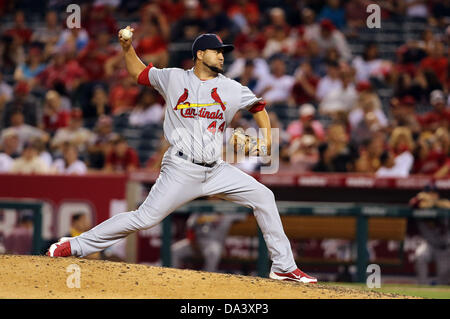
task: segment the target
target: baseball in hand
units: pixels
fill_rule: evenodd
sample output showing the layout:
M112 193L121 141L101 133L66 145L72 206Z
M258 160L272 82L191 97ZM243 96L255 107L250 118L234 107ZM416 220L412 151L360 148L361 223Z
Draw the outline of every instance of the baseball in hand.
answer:
M121 37L125 40L127 40L131 38L133 34L129 29L122 29L121 32Z

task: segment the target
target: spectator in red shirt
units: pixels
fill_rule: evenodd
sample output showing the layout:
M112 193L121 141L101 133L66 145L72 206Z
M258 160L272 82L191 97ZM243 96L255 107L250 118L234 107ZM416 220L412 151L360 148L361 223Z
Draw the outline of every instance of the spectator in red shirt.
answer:
M72 91L77 88L79 84L83 82L86 75L85 71L76 60L73 59L69 60L64 52L58 52L53 56L52 61L48 67L37 76L38 83L42 83L43 86L48 89L52 89L55 83L60 82L64 83L65 87L70 91Z
M137 100L140 90L135 81L128 73L125 69L120 72L119 80L111 89L109 95L109 103L111 107L112 114L115 115L131 110L136 104Z
M312 103L315 101L316 91L319 82L319 78L313 72L313 70L309 62L305 62L300 65L295 74L295 83L292 90L292 94L293 102L297 105L301 105L307 103Z
M85 23L83 27L89 32L90 37L94 37L98 34L102 32L106 32L111 35L115 35L118 30L116 21L112 15L111 15L106 6L102 4L98 4L93 7L90 11L88 18Z
M86 71L89 81L96 81L103 80L105 75L105 70L104 66L107 60L117 54L117 51L109 44L111 36L105 31L103 31L96 35L94 40L89 41L89 44L83 50L80 54L79 58L79 62L83 67Z
M260 28L257 24L250 24L248 28L245 32L240 32L236 37L234 43L236 51L234 54L237 55L244 55L247 51L247 47L249 44L255 46L256 50L258 50L258 55L260 55L266 44L267 40Z
M132 148L128 144L124 137L119 137L113 141L113 148L111 152L107 156L104 171L109 172L131 172L139 167L139 160L137 152Z
M437 172L445 163L446 159L446 155L440 142L429 132L425 132L419 137L417 146L415 152L415 159L413 169L413 173L418 174L433 174Z
M68 111L61 109L61 99L59 94L54 90L49 90L45 96L43 122L44 130L50 133L54 133L57 129L68 126L70 117L70 113Z
M179 20L183 15L185 11L185 1L162 0L157 2L160 10L164 14L167 19L168 23L171 23Z
M10 29L5 32L5 34L19 39L21 44L26 44L30 42L32 34L32 30L27 27L26 25L25 16L23 11L18 11L15 13L14 20L14 24L13 28Z
M157 23L153 23L144 26L140 26L140 31L142 36L138 37L138 43L136 47L136 52L141 56L143 60L148 62L152 61L153 64L161 68L168 66L168 55L167 44L164 39L161 35Z
M426 57L421 61L420 65L422 69L430 69L435 72L436 76L437 76L441 83L446 83L447 77L448 60L444 53L444 47L443 43L439 41L435 41L434 46L431 52L430 56Z
M422 115L416 117L424 130L428 130L433 131L440 127L445 127L449 128L450 122L450 110L446 106L446 101L444 93L440 90L433 90L430 95L430 102L433 107L433 110Z
M150 4L143 9L140 22L135 31L133 36L137 44L136 47L136 53L142 57L143 61L150 62L154 65L161 68L167 67L169 58L167 44L170 34L170 28L165 17L157 6Z
M444 127L439 127L435 132L432 138L433 138L438 146L437 151L445 155L448 155L450 150L450 137L449 130ZM438 168L434 171L433 178L441 178L448 177L450 170L450 156L445 156L443 160L443 164Z
M366 27L366 21L367 17L366 8L367 4L363 1L359 0L350 0L344 4L345 10L345 19L346 17L348 27L352 29L357 28Z

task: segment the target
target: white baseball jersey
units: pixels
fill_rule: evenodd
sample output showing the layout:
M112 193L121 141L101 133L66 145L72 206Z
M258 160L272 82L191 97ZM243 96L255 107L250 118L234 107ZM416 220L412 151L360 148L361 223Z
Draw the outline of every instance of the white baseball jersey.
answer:
M193 69L187 70L176 68L168 68L160 69L149 65L140 76L139 83L152 86L164 97L167 106L165 111L164 128L165 137L170 144L198 162L213 162L219 160L222 154L223 138L224 130L234 117L235 113L241 109L258 110L263 108L254 109L255 104L261 103L262 99L255 96L249 88L221 74L212 79L203 81L196 76Z
M72 255L83 256L105 249L118 242L132 232L152 227L158 224L169 214L179 207L199 197L218 195L222 198L253 209L256 219L265 239L272 263L271 271L292 272L297 268L288 239L284 232L273 192L253 178L232 165L220 160L223 140L223 132L238 110L246 108L253 113L263 109L265 104L246 87L222 75L210 80L203 81L194 74L193 69L185 71L177 68L159 69L149 65L139 76L138 83L146 85L151 85L163 95L167 104L164 123L164 133L171 146L165 154L162 160L160 173L144 202L134 211L116 215L70 241ZM174 148L186 154L197 162L205 162L211 165L199 165L170 153Z

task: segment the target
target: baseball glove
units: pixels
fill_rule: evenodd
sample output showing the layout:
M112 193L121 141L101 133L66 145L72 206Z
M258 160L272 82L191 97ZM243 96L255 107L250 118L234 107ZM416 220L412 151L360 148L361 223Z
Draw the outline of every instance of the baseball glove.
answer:
M233 147L235 153L244 154L247 156L267 156L267 147L265 143L262 139L256 138L245 133L242 128L236 128L230 139L230 143Z

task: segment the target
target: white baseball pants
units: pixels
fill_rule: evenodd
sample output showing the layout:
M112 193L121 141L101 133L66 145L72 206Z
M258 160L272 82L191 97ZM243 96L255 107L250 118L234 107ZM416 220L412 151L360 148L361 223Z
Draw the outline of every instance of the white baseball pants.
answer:
M272 262L272 271L281 272L291 272L297 268L293 256L289 240L285 235L275 200L273 192L250 176L237 168L223 161L219 161L214 167L210 168L198 165L174 155L175 151L172 147L164 154L160 175L151 189L147 198L137 210L116 215L107 220L88 231L70 240L73 256L85 256L103 250L119 241L131 233L152 227L158 224L169 214L184 204L202 196L217 195L224 199L252 208L258 224L263 234Z

